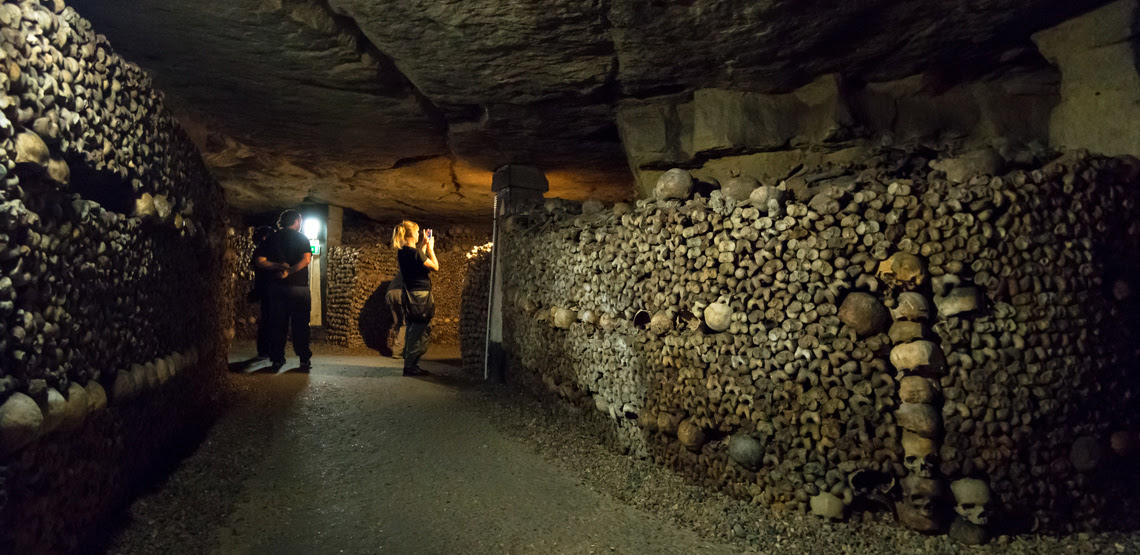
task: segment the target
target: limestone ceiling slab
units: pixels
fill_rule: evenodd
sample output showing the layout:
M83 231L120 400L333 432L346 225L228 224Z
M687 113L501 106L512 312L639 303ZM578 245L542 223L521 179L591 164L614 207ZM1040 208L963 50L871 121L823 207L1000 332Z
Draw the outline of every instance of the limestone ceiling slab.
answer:
M858 80L887 80L947 66L971 68L996 62L1008 48L1026 45L1031 32L1103 3L1054 0L948 0L936 3L895 0L685 0L560 0L81 0L75 5L123 54L151 72L187 121L193 121L209 163L217 169L236 207L252 210L304 200L350 199L366 214L389 209L401 198L418 210L457 213L482 204L487 173L504 163L532 163L561 176L566 196L618 198L631 194L632 180L615 124L615 104L624 100L710 88L758 92L787 92L827 73Z

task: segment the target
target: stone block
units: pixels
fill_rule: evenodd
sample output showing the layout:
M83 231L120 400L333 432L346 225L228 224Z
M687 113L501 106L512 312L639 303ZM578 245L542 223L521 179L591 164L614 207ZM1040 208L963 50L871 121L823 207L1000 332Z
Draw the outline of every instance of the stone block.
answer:
M791 144L822 144L853 123L851 116L840 90L840 81L837 76L827 75L793 92L784 94L766 94L720 89L701 89L694 92L693 149L695 153L741 150L775 150Z
M1140 74L1137 70L1136 59L1140 40L1134 32L1138 0L1120 0L1032 35L1041 53L1061 70L1060 102L1053 111L1050 123L1050 143L1053 148L1083 148L1106 155L1140 155L1140 126L1135 124L1140 118Z

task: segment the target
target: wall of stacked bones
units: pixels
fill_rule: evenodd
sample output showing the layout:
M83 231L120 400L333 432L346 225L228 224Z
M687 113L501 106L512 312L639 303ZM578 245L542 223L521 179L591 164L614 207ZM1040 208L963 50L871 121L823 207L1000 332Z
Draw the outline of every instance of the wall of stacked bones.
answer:
M995 531L1062 530L1136 524L1136 511L1137 379L1136 270L1140 224L1137 215L1137 160L1099 158L1079 151L1021 168L1005 168L992 150L954 158L927 151L884 150L857 164L802 169L787 180L762 184L745 176L718 183L695 183L684 169L664 173L652 199L605 208L594 200L580 205L551 199L504 224L504 339L515 378L590 409L591 418L607 420L617 446L740 498L782 509L842 519L854 511L892 510L906 527L979 541Z
M459 336L463 369L473 373L482 373L485 367L486 341L488 309L492 261L491 257L492 243L487 243L474 247L465 254L467 265L463 280L460 311Z
M189 415L200 415L207 392L224 360L225 340L220 331L229 317L222 196L190 141L163 108L163 101L140 68L121 60L87 22L58 3L0 1L0 223L0 552L24 553L75 550L79 538L95 536L101 519L114 509L170 439L183 432Z
M329 340L336 344L349 347L366 346L385 352L384 343L392 324L389 310L384 300L387 287L397 271L395 252L391 247L391 234L395 224L360 223L344 228L342 246L329 249L327 328ZM437 344L458 345L460 336L460 313L464 279L467 272L469 250L488 241L488 234L464 226L432 230L436 238L436 253L442 270L432 274L436 313L433 323L433 341Z
M256 302L250 302L249 296L254 284L254 277L252 268L249 263L253 255L254 245L252 238L254 228L238 226L230 228L227 232L229 247L233 254L235 260L234 271L232 276L235 289L233 298L234 302L233 323L235 338L245 340L255 340L258 324L260 317L260 305Z

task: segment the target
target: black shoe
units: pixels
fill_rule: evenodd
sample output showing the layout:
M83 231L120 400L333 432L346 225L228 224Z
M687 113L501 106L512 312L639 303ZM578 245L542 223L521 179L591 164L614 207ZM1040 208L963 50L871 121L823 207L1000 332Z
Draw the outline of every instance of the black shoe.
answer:
M266 366L262 367L255 371L255 373L262 373L275 374L279 373L281 369L285 366L285 362L273 362Z
M431 374L429 372L417 366L416 367L406 368L403 371L403 376L408 376L412 377L419 376L426 376Z
M312 364L310 360L301 361L297 370L298 372L305 373L309 373L312 367Z

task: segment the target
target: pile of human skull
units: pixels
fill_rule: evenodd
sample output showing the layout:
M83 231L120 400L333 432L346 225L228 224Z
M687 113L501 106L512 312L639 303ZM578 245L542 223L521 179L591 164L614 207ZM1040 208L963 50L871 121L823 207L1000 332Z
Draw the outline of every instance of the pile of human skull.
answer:
M747 177L697 184L684 169L664 173L652 199L612 206L551 200L543 207L510 218L504 226L504 340L516 376L605 414L624 447L744 499L840 518L853 507L889 507L905 525L924 531L947 530L968 544L985 540L994 513L1008 529L1095 527L1137 510L1116 485L1133 477L1118 472L1137 445L1136 380L1126 370L1137 362L1133 288L1140 237L1133 161L1073 153L1009 171L956 171L978 156L951 157L894 148L847 167L804 168L785 181L763 185Z
M0 182L0 461L32 449L44 436L64 437L110 406L126 406L159 390L183 390L184 374L219 368L226 345L223 333L232 319L222 194L187 135L174 123L145 74L113 53L104 38L93 33L89 24L61 3L0 2ZM36 511L22 512L32 521L0 522L0 549L13 529L42 533L35 516L54 507L47 493L65 488L63 484L42 483ZM74 454L56 448L47 460L60 466ZM178 414L161 420L172 434Z
M471 248L465 255L467 263L463 278L459 324L459 334L461 353L464 369L473 372L482 372L484 368L486 349L487 319L491 270L491 262L492 242Z

